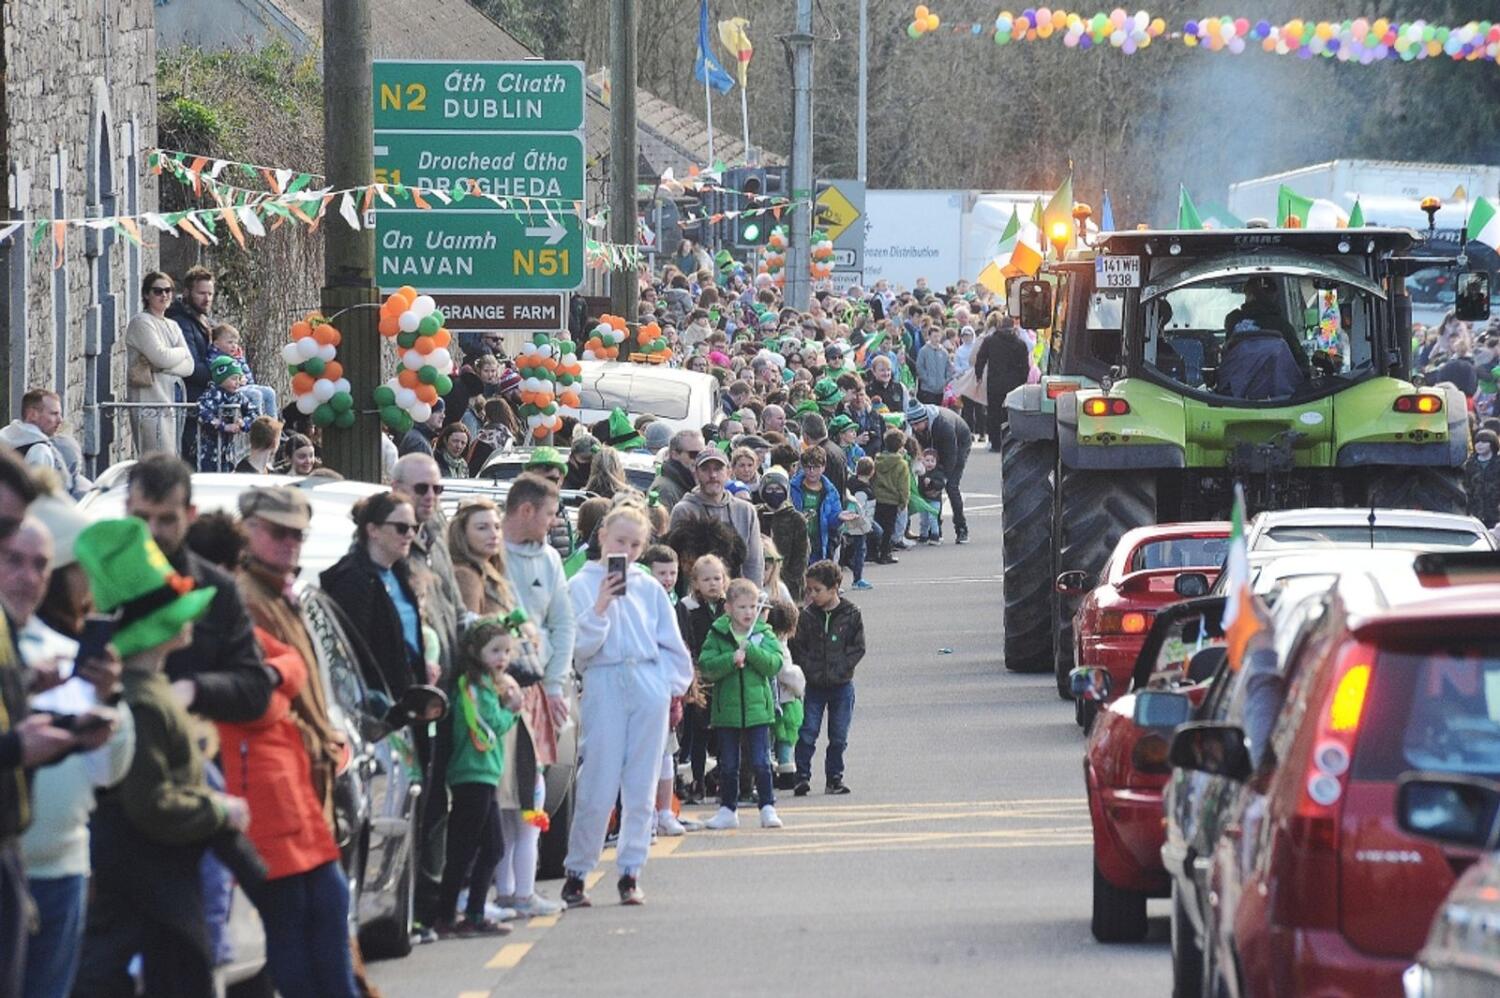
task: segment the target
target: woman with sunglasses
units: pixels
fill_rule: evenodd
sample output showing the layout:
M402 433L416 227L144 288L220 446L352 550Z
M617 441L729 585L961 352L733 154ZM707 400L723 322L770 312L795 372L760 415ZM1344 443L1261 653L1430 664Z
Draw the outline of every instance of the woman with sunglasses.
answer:
M422 609L412 581L408 555L418 526L415 510L407 500L387 491L366 497L355 504L351 513L357 528L351 551L320 575L321 586L348 616L353 631L364 637L390 695L396 699L411 685L437 681L436 662L429 665L424 651Z
M181 414L179 410L161 404L186 402L184 377L194 372L194 358L179 326L165 314L172 300L174 284L170 275L154 270L145 276L141 289L143 310L130 319L125 332L127 355L127 401L149 407L130 409L130 424L138 455L153 451L179 452L181 444ZM163 405L159 408L149 408L152 404Z

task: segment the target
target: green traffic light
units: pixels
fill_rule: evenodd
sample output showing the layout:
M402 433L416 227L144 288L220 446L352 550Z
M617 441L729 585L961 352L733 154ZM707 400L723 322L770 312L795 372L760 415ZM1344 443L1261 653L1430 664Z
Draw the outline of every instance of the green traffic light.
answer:
M742 238L744 242L751 243L760 241L761 229L759 222L750 222L745 225L742 231Z

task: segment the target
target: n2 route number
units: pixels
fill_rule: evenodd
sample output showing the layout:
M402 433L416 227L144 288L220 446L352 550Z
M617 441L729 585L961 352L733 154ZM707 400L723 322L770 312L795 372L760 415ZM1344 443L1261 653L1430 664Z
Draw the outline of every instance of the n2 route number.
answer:
M426 109L427 87L422 83L415 82L406 84L395 83L391 84L380 84L380 104L381 110L393 109L398 111L404 110L423 113Z
M1139 256L1096 256L1095 261L1095 283L1097 289L1116 289L1139 288L1141 283L1140 260Z

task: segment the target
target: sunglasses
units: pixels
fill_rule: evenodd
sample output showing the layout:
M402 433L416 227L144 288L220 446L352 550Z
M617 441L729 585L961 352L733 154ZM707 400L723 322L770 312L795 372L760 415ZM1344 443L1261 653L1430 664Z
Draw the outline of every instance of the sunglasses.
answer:
M157 286L149 288L149 293L153 295L170 295L173 290L171 286Z
M412 533L417 529L417 524L399 521L384 521L381 525L389 527L396 531L400 536L406 536Z
M445 488L443 484L415 483L410 486L416 495L423 496L427 495L429 491L434 495L442 495Z

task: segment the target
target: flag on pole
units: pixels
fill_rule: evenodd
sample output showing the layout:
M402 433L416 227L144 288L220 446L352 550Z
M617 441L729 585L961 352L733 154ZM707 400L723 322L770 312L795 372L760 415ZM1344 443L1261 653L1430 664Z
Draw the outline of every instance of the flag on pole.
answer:
M1072 211L1074 206L1072 177L1071 173L1054 194L1043 211L1042 224L1042 236L1045 241L1050 243L1056 225L1066 225L1068 233L1072 233L1073 225Z
M1483 197L1477 197L1471 209L1467 225L1467 232L1469 240L1477 240L1492 248L1500 249L1500 212L1492 201Z
M1116 231L1111 199L1108 190L1104 189L1100 217L1099 226L1100 232L1107 233Z
M695 62L694 75L698 82L711 87L722 94L732 89L735 81L723 68L711 51L709 27L710 19L708 5L708 0L700 0L700 10L697 57Z
M983 269L977 279L978 283L998 294L1003 294L1005 290L1005 268L1019 238L1021 225L1017 208L1013 205L1012 214L999 240L995 254L992 259Z
M1362 227L1366 224L1362 209L1362 205L1358 197L1350 212L1347 223L1347 227L1352 228L1358 228Z
M1044 214L1039 199L1035 206L1030 220L1021 227L1010 255L1002 270L1002 277L1035 277L1044 259L1042 226Z
M1185 185L1179 185L1179 199L1177 223L1176 227L1181 230L1202 230L1204 225Z
M1305 227L1314 204L1313 199L1302 196L1283 184L1278 190L1278 203L1277 228L1298 228Z
M743 17L738 17L718 22L719 36L722 44L736 59L736 75L742 89L746 86L748 66L753 53L753 47L746 31L749 21Z
M1227 579L1222 625L1228 648L1227 655L1230 669L1237 672L1240 668L1250 639L1260 630L1265 613L1264 607L1257 607L1249 576L1248 551L1244 530L1245 508L1243 488L1237 483L1235 487L1228 552L1225 571Z

